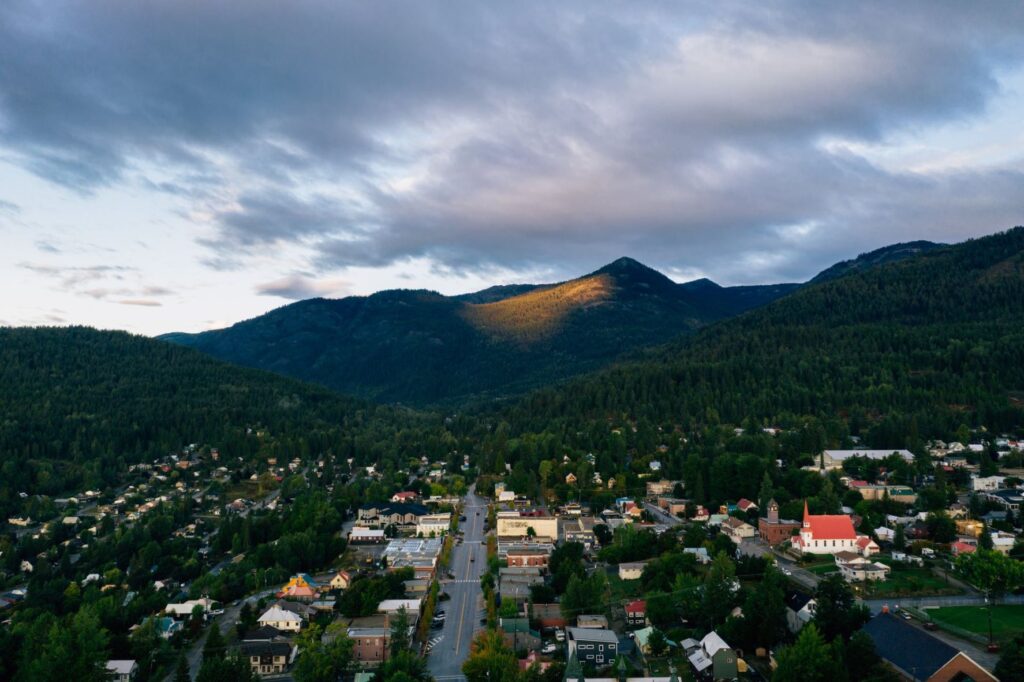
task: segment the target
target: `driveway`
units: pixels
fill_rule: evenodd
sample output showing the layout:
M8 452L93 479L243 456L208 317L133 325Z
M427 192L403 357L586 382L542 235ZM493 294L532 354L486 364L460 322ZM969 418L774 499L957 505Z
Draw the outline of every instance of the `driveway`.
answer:
M450 596L449 600L439 602L439 609L446 612L446 622L442 630L431 630L428 642L428 670L438 682L465 680L461 668L469 653L474 634L483 628L480 621L484 614L480 578L486 567L486 547L484 541L483 525L487 514L487 502L475 494L473 487L464 498L463 513L468 519L460 525L464 532L464 542L453 547L449 570L455 575L454 579L442 578L440 588Z

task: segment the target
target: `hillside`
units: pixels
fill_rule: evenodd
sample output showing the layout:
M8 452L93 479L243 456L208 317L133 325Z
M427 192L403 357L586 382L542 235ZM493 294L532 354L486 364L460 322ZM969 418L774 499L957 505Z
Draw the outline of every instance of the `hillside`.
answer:
M0 474L6 484L0 488L0 511L19 492L58 494L81 486L101 488L128 464L161 456L194 442L215 445L232 456L249 456L268 446L255 432L270 433L274 446L290 453L330 451L349 456L356 438L364 445L359 454L370 462L397 455L401 446L394 433L406 428L415 444L415 456L430 448L429 426L422 418L339 396L327 390L264 372L230 365L180 346L119 332L107 332L86 328L0 328Z
M837 263L815 276L809 283L817 283L834 280L846 275L864 271L879 265L895 262L929 252L945 245L927 241L920 240L911 242L894 244L862 254L855 258Z
M586 427L607 419L629 418L645 424L695 426L717 422L794 423L798 417L822 419L815 437L821 445L850 433L863 436L868 443L888 447L912 445L920 437L949 437L960 424L1007 430L1024 422L1024 227L926 253L807 286L762 308L710 327L636 361L571 383L559 389L540 392L497 413L520 433L580 433L567 447L596 448L608 445Z
M585 277L558 284L502 286L451 298L427 291L388 291L368 296L335 300L315 299L295 303L225 329L195 335L171 334L162 338L195 348L225 360L323 384L345 393L382 401L418 404L452 404L477 399L514 395L601 367L629 352L663 343L720 316L709 302L634 260L623 258Z

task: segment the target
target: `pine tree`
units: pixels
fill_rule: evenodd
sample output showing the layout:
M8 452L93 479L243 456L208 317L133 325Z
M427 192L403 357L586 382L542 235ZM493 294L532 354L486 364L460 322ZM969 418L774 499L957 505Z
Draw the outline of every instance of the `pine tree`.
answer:
M219 659L224 657L225 653L225 642L218 626L215 622L211 627L203 648L203 657L204 663L207 659L214 658Z
M189 667L186 659L184 656L180 656L178 660L175 676L175 682L191 682Z

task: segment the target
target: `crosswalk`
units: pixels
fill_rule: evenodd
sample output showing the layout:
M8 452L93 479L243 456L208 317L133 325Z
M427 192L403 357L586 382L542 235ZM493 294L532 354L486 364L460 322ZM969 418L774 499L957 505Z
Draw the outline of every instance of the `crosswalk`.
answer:
M441 581L441 584L469 584L478 583L481 581L478 579L446 579Z
M438 644L444 639L444 635L442 634L428 640L425 646L425 651L429 652Z

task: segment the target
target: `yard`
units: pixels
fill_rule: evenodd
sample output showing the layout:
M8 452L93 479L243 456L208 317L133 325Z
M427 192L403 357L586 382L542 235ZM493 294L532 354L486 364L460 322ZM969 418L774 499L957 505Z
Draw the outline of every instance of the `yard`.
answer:
M930 609L925 612L936 622L985 636L988 635L989 612L987 607L979 606L954 606ZM1000 638L1018 634L1024 630L1024 605L997 605L992 615L992 623L993 633L996 638Z
M934 574L929 568L917 567L894 567L887 580L869 583L865 591L873 597L920 596L949 595L961 594L962 590L954 585L950 584L942 577Z

